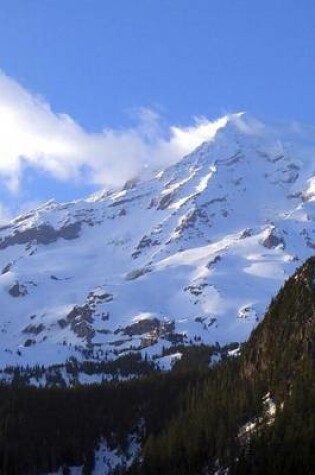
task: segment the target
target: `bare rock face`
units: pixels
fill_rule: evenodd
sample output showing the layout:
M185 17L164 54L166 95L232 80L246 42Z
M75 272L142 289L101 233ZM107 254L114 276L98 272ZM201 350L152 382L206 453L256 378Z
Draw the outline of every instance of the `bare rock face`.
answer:
M165 194L160 200L157 206L157 209L160 210L165 210L172 202L175 196L176 195L172 192Z
M136 335L142 335L148 333L155 333L158 335L160 335L168 333L172 333L174 329L174 322L165 322L160 320L156 318L150 319L144 319L134 323L124 328L122 331L125 335L131 336Z
M206 211L199 208L192 208L182 220L180 224L176 227L175 232L180 234L184 232L185 230L190 228L194 228L198 220L200 220L203 222L209 222L209 219L207 215Z
M3 275L7 273L11 270L12 264L13 263L9 263L2 269L1 274L2 275Z
M133 258L137 258L141 253L144 249L159 245L160 243L157 239L153 239L150 237L146 235L141 239L136 248L135 252L133 252L132 256Z
M64 328L70 325L71 330L80 338L84 339L90 343L95 334L95 330L91 326L93 322L93 311L88 304L81 306L75 306L64 319L59 320L58 323L61 328Z
M151 272L151 268L147 267L144 268L138 269L136 269L131 271L125 276L125 280L129 281L131 280L135 280L141 277L150 272Z
M208 269L212 269L215 265L221 261L222 261L222 257L219 255L216 256L207 263L207 267Z
M140 179L139 177L135 177L126 181L123 187L123 190L130 190L135 188L138 183L139 183Z
M239 238L241 239L245 239L252 236L253 234L253 230L249 228L245 228L247 229L244 229L241 233Z
M24 285L18 283L17 281L8 291L11 296L16 298L18 297L22 297L28 294L27 289Z
M36 344L36 341L32 339L27 339L24 343L24 347L28 347L32 346Z
M45 328L45 326L41 323L42 324L34 325L36 324L31 324L24 328L23 333L27 334L31 334L36 336L42 332Z
M90 305L93 304L104 302L106 302L107 303L112 301L113 300L113 296L112 294L105 291L93 291L88 294L87 301Z
M118 214L120 216L126 216L127 214L126 210L124 209L126 208L121 208L121 209Z
M61 238L68 240L70 240L78 238L81 230L81 222L76 222L65 226L58 230L55 230L52 226L45 224L40 225L37 227L26 229L22 231L16 231L11 235L6 236L4 239L0 240L0 249L4 249L10 246L17 244L27 244L35 240L39 244L49 244Z
M272 249L277 247L281 245L284 250L285 246L285 242L283 238L283 237L277 235L275 231L276 230L271 230L271 231L267 237L262 240L261 244L268 249Z
M58 320L58 324L61 329L70 328L77 337L85 341L88 347L94 345L92 341L96 333L95 329L93 327L94 319L94 315L96 311L97 305L111 302L115 296L101 288L98 288L90 292L89 292L84 303L80 305L75 305L69 313L65 317ZM96 315L106 322L109 318L109 312L102 311ZM97 332L106 334L109 332L105 329L101 330L97 330Z
M189 291L193 296L197 297L201 295L202 295L203 291L204 288L208 286L208 284L204 282L203 283L197 284L193 284L188 286L184 288L184 291Z

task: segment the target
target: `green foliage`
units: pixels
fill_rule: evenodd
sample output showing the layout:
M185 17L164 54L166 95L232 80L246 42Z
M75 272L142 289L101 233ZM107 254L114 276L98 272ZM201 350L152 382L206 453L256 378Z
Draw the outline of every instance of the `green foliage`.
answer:
M292 473L302 475L315 473L314 449L315 445L315 299L314 276L315 259L311 258L292 276L272 301L265 318L242 348L240 358L226 358L229 348L209 347L200 344L188 348L181 345L174 349L184 354L168 375L155 371L153 366L135 355L128 356L117 362L99 362L99 368L84 362L84 372L103 371L105 366L118 375L127 375L131 368L137 374L148 374L140 379L124 382L118 381L95 386L69 388L55 387L57 381L52 381L50 388L40 389L25 386L25 373L16 367L12 386L0 386L0 473L9 475L46 473L63 466L66 474L70 465L83 465L85 474L91 473L94 462L94 450L102 436L113 446L127 447L128 435L137 431L144 447L142 460L137 462L126 472L130 475L182 475L213 474L219 467L229 467L231 475L279 475ZM252 433L250 440L239 438L240 427L263 414L262 397L270 391L277 405L277 415L271 425L263 419ZM75 377L82 368L76 361L68 362L67 371ZM212 355L220 355L222 361L214 367L208 368ZM40 375L41 369L36 367L36 376ZM56 369L54 378L61 376Z
M289 473L308 474L315 473L313 450L315 445L315 376L313 367L315 338L315 306L314 271L315 259L311 258L291 277L272 302L264 320L253 333L249 341L242 349L241 358L228 359L211 370L208 379L186 394L186 406L157 437L150 437L145 445L143 466L134 473L149 475L191 475L201 473L206 469L212 474L218 466L228 466L232 474L285 474ZM254 434L249 446L237 436L242 425L263 413L262 396L270 391L280 408L274 424L262 426Z
M90 473L94 462L93 456L95 448L102 437L106 438L109 445L126 448L129 434L139 431L139 437L145 437L144 431L139 428L139 421L144 418L146 422L145 431L154 434L160 431L181 406L181 396L187 387L194 384L202 376L191 373L173 375L156 373L147 377L127 382L114 382L101 385L79 386L70 389L57 387L43 388L36 388L18 384L9 386L0 385L0 473L9 475L46 473L57 470L61 466L84 465L85 473Z

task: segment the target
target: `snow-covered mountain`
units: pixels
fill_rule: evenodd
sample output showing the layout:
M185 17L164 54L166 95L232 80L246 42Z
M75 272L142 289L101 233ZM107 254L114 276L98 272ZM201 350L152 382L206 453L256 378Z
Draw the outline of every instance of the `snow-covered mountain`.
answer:
M294 124L264 124L242 113L226 117L215 136L176 164L149 179L129 181L122 190L100 193L79 201L63 204L52 201L18 218L0 229L0 364L49 364L63 362L71 356L79 358L112 358L134 348L150 355L162 356L162 349L178 343L224 343L244 341L262 316L270 300L290 273L315 250L315 129Z

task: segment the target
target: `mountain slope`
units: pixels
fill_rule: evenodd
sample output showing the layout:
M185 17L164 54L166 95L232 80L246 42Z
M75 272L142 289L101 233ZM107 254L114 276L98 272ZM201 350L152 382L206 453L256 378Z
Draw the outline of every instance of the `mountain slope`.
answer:
M116 382L72 388L36 388L15 384L10 386L0 385L0 472L6 474L63 473L151 475L269 474L280 475L291 473L302 475L314 473L315 409L314 325L315 321L315 258L311 258L290 278L272 302L264 319L241 350L241 355L235 358L228 358L211 368L206 365L203 371L190 371L177 364L166 374L156 373L148 377L125 382ZM136 450L130 453L133 440Z
M81 359L114 358L132 349L159 358L163 349L178 343L226 343L245 340L261 318L271 297L301 260L311 255L315 246L314 214L315 184L313 159L315 147L313 129L294 125L265 125L246 115L237 114L226 118L215 137L176 164L148 180L132 180L121 191L103 192L77 202L58 204L52 201L0 228L0 296L2 307L0 318L0 346L2 364L47 364L63 362L71 356Z
M239 357L225 361L211 370L207 381L188 394L188 399L180 415L175 417L163 431L147 440L144 453L144 462L130 473L151 475L164 474L172 475L199 474L288 474L312 474L315 469L314 453L315 433L315 377L314 354L315 335L314 331L315 317L315 257L306 262L287 282L272 302L263 321L259 325L243 348Z

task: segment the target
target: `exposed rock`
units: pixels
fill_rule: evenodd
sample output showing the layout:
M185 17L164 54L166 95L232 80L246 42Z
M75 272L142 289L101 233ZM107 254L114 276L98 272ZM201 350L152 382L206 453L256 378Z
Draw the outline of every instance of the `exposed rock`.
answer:
M217 160L218 165L219 164L223 164L226 166L231 166L237 163L243 158L243 154L241 150L238 150L237 152L230 157L226 159L223 159Z
M271 157L265 153L264 155L261 151L260 154L261 156L265 156L269 162L274 163L278 162L278 161L283 159L285 155L281 154L274 157Z
M58 320L58 324L62 329L70 325L71 330L80 338L84 338L88 343L90 343L95 334L95 330L92 327L93 320L92 315L93 315L93 311L88 304L81 306L75 306L68 314L65 319Z
M58 324L62 330L63 329L66 328L69 324L69 323L66 319L62 318L64 319L59 319L58 322Z
M214 204L218 203L222 203L227 201L226 195L222 197L214 198L206 202L201 206L203 207L207 207Z
M1 274L3 275L10 271L12 266L12 263L9 263L2 269Z
M211 268L216 264L222 260L221 256L220 255L216 255L214 259L210 260L207 264L207 268L209 269Z
M150 201L149 206L148 204L148 209L151 209L157 206L157 200L154 196Z
M252 236L253 234L253 230L251 228L248 228L244 229L241 233L239 237L239 239L245 239Z
M134 178L127 180L124 185L123 188L124 192L126 190L130 190L136 187L137 184L139 183L140 179L139 177L134 177Z
M300 169L297 165L293 163L289 163L286 169L284 170L283 171L282 178L282 182L285 183L291 183L289 184L296 182L299 176L299 173Z
M203 291L203 288L207 286L208 284L204 282L203 283L192 285L190 285L184 288L184 291L189 291L192 295L197 296L201 295Z
M253 308L252 305L246 305L242 307L241 307L238 312L238 317L241 318L247 319L248 318L255 318L257 317L257 313L256 312Z
M261 241L261 244L268 249L272 249L277 247L281 245L284 250L285 246L285 242L283 238L279 236L277 236L274 229L268 234L268 236Z
M154 240L148 236L144 236L137 245L136 250L132 255L133 259L134 258L138 257L143 249L154 246L158 245L161 243L156 239L154 239Z
M148 273L151 272L151 268L147 267L139 269L136 269L131 271L125 276L125 280L129 281L132 280L138 279L139 277L143 276Z
M11 296L17 298L15 297L19 297L27 295L27 288L23 285L16 282L8 291Z
M31 324L26 327L23 331L23 333L30 334L32 334L36 336L40 333L45 329L45 327L42 323L38 325L35 325Z
M206 330L210 327L216 323L217 319L213 317L205 316L203 317L196 317L195 320L196 323L199 323L203 325L203 329Z
M201 323L201 324L205 322L207 319L207 317L199 317L201 316L195 318L195 320L196 323Z
M143 194L137 195L127 198L123 198L116 201L114 201L108 206L110 207L114 207L119 206L123 204L130 203L136 201L138 201L142 198L149 195L149 193L145 193Z
M123 208L119 211L118 215L121 216L126 216L127 212L126 212L125 208Z
M90 304L98 303L103 302L110 302L113 300L113 296L112 294L102 290L97 290L89 293L87 298L87 302Z
M4 249L10 246L17 244L26 244L35 241L40 244L49 244L56 241L57 239L62 238L67 240L71 240L79 237L79 234L81 230L81 222L76 222L67 225L56 231L51 225L43 224L37 227L26 229L22 231L16 231L11 235L5 237L4 239L0 240L0 249Z
M35 344L36 344L36 340L31 339L27 339L24 343L24 347L29 347Z
M216 323L217 319L217 318L212 317L211 319L210 317L210 320L208 324L208 327L210 327Z
M112 333L111 330L105 329L100 329L102 330L97 330L97 333L107 335Z
M194 208L189 211L183 218L180 223L175 229L175 233L183 233L183 231L189 228L193 228L195 225L198 219L202 220L204 222L209 222L209 219L206 212L203 210L199 208Z
M162 196L162 197L159 201L157 207L158 210L163 210L167 208L172 203L174 196L174 192L170 192Z
M141 346L140 344L141 349L146 348L157 343L158 339L158 335L154 333L152 334L145 334L141 339Z
M137 335L142 335L146 333L150 333L154 332L156 335L160 335L173 332L175 326L174 322L168 322L162 321L156 318L150 319L143 319L128 326L122 329L123 334L130 336Z
M29 219L34 217L34 212L30 212L25 214L24 214L15 218L13 222L15 223L13 224L18 224L28 220ZM8 229L11 226L7 226Z
M108 321L110 316L110 313L108 312L102 312L101 317L102 321Z

